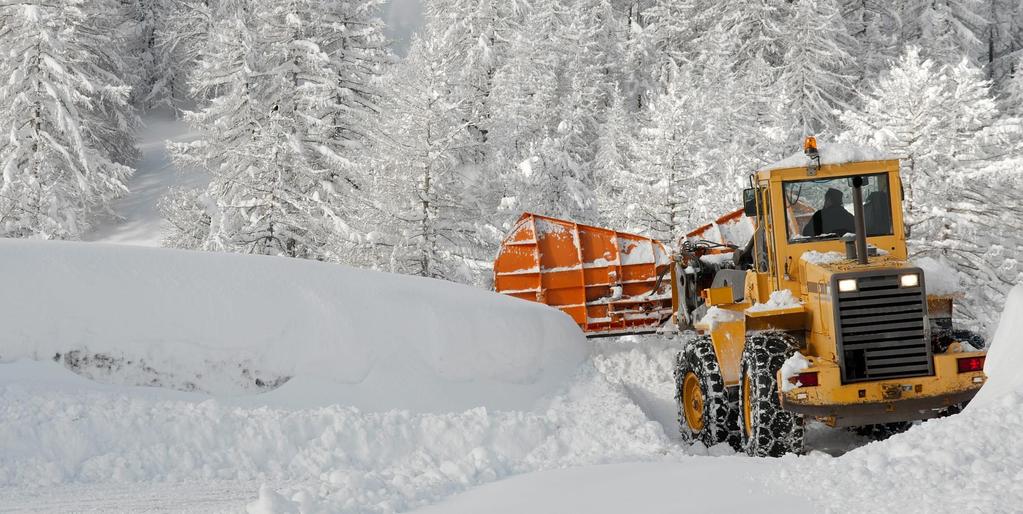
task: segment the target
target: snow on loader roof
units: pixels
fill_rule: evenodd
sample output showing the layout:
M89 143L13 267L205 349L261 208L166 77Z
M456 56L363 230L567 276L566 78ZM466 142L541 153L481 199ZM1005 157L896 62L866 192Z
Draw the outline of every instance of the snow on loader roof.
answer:
M829 165L865 161L888 160L896 160L900 157L882 151L875 148L845 143L819 143L817 147L819 152L820 160L820 165ZM810 164L810 159L804 151L800 150L786 158L761 168L757 171L766 171L782 169L806 167Z
M25 357L44 361L77 349L77 355L110 358L109 367L151 366L167 383L138 383L196 389L216 394L253 392L226 379L262 378L266 383L294 377L284 388L301 388L323 401L372 410L456 411L479 406L502 409L522 409L563 386L588 355L589 347L571 318L550 307L444 281L353 269L345 266L281 258L74 243L2 240L0 244L0 312L4 312L4 330L0 332L0 361L10 361Z

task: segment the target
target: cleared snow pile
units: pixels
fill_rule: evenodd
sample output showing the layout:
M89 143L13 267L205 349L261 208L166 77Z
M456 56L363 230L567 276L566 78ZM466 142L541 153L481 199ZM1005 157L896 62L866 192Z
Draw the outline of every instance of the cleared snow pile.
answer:
M943 257L936 259L929 257L922 257L912 261L912 264L920 268L924 273L925 286L927 294L932 295L955 295L963 292L960 275L956 269Z
M646 337L628 336L612 339L599 339L594 341L596 352L593 359L595 367L610 383L622 385L626 393L632 400L650 419L659 422L667 437L678 439L677 409L674 401L675 385L673 374L676 356L692 333L684 333L675 337L651 336Z
M238 407L236 399L211 399L207 394L100 384L75 375L54 362L24 360L0 365L0 487L31 497L33 488L48 496L66 486L137 483L142 491L149 484L202 480L211 484L257 481L248 500L218 510L238 512L248 504L252 512L310 512L355 513L402 511L429 504L470 487L515 474L562 467L665 458L674 451L658 424L649 420L624 393L589 366L583 366L570 388L527 411L499 411L483 408L448 413L366 412L338 405L303 410ZM6 509L33 510L34 502L4 495ZM273 485L257 492L259 480ZM50 510L78 510L75 505Z
M801 259L809 263L819 265L825 265L847 260L846 256L839 252L819 252L811 250L803 253Z
M781 484L797 494L803 494L832 512L932 512L936 513L987 512L1018 512L1023 502L1023 446L1018 435L1023 431L1023 394L1015 390L982 405L971 405L963 413L949 417L927 421L887 440L856 449L836 459L817 454L794 460L782 471ZM807 476L814 477L814 487L804 487Z
M821 165L843 164L853 162L896 159L900 158L874 148L846 143L826 143L820 142L818 148ZM803 151L799 151L782 160L761 168L761 171L790 168L805 167L810 164L810 160Z
M736 321L742 319L742 313L736 311L720 308L716 306L712 306L707 310L706 314L702 317L698 323L707 325L711 330L719 323L724 323Z
M980 406L995 403L1002 397L1014 392L1023 393L1023 375L1020 371L1023 367L1023 283L1014 287L1008 294L997 329L989 345L984 370L988 379L980 391L967 407L967 411L972 411Z
M40 360L58 359L80 372L98 379L135 385L158 385L219 394L239 394L291 381L263 399L268 401L349 405L366 410L460 411L479 406L501 409L524 409L563 387L590 353L588 344L569 316L546 306L443 281L352 269L337 265L291 259L90 244L0 240L0 282L5 286L0 302L5 321L0 336L0 360L9 361L24 357Z
M800 352L796 352L783 363L781 370L782 391L787 392L801 386L800 382L791 380L799 375L800 372L810 366L809 362Z
M801 306L801 302L793 296L790 290L784 289L772 292L767 302L763 303L757 303L746 309L746 312L754 313L771 311L784 309Z

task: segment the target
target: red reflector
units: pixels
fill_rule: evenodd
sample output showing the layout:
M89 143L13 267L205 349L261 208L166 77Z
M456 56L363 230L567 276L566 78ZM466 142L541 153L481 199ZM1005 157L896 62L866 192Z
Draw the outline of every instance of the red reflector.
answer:
M961 358L957 360L958 372L961 373L982 371L984 366L985 359L984 355L979 357Z
M814 387L819 385L818 376L818 372L805 372L797 375L797 379L801 386L802 387Z

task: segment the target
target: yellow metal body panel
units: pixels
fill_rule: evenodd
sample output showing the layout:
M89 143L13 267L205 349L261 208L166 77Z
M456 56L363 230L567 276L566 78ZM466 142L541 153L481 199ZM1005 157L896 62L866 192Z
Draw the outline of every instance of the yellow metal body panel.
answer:
M731 287L717 287L703 290L703 294L708 306L726 305L734 303L733 291Z
M739 384L740 362L745 343L745 336L746 332L744 319L732 322L718 322L710 332L711 339L719 364L721 375L726 386L734 386Z
M948 353L934 355L935 375L860 382L842 384L839 366L831 360L811 359L811 366L802 372L817 372L819 385L812 387L796 387L780 394L783 405L791 409L819 407L830 413L823 417L841 417L844 410L862 405L882 405L892 410L897 409L900 402L935 400L934 406L948 406L957 402L953 398L958 394L968 394L980 389L986 377L982 371L958 373L956 359L983 356L986 352Z

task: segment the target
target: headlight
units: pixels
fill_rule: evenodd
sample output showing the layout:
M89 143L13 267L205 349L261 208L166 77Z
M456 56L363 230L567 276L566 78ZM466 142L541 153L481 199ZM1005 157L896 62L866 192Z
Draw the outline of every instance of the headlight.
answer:
M838 281L838 287L840 292L852 292L857 290L857 279L843 279Z
M912 274L905 274L900 276L900 283L901 287L917 287L919 284L919 275L914 273Z

